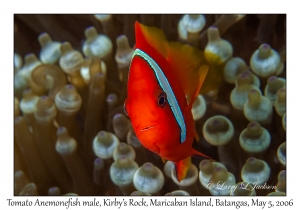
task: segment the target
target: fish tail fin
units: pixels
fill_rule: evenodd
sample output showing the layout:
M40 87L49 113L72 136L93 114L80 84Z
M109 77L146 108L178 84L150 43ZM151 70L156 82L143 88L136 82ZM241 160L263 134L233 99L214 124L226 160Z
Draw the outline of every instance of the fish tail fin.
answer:
M207 156L200 152L192 148L192 156L194 157L198 157L206 159L208 159L213 162L215 162L215 160L208 156Z
M189 158L186 158L177 162L175 162L176 177L177 177L178 182L179 182L185 178L188 170L191 164L191 157L187 157Z

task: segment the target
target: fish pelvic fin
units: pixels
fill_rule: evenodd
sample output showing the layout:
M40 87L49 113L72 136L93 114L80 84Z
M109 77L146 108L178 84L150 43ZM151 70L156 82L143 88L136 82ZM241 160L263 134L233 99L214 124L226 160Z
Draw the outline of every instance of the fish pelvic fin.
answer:
M210 160L212 162L217 162L215 160L208 156L203 154L203 153L200 152L192 148L192 156L194 157L198 157Z
M191 157L187 157L189 158L186 158L177 162L175 162L176 177L177 177L178 182L179 182L185 178L188 170L191 164Z

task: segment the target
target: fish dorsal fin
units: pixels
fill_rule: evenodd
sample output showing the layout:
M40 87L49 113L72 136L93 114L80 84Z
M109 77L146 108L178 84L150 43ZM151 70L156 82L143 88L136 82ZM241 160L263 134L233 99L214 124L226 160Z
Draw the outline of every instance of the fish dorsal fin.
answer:
M136 21L135 24L136 47L137 48L141 48L139 49L146 50L150 46L155 49L164 57L166 57L167 51L166 49L167 41L163 31L157 28L153 27L149 27L141 24Z
M153 49L157 51L161 57L166 59L176 77L180 84L179 84L183 89L184 94L188 96L188 109L191 109L193 103L198 94L204 80L206 76L208 69L207 61L205 60L204 53L195 48L188 45L177 42L168 42L165 36L163 31L155 27L149 27L139 23L135 21L136 47L148 53L154 59L158 61L158 56Z
M173 72L176 74L179 81L183 89L185 94L188 98L188 105L191 106L197 96L208 71L208 65L207 65L204 57L204 53L188 45L186 45L176 42L170 42L167 49L167 60L171 67Z

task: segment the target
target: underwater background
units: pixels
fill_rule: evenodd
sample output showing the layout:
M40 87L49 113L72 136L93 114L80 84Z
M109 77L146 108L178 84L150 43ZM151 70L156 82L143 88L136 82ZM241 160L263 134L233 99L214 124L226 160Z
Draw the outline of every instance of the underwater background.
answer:
M164 195L266 195L271 194L286 195L286 150L285 146L286 138L285 128L286 116L286 14L216 15L211 14L199 15L170 14L166 15L137 14L89 15L19 15L14 15L14 189L15 195ZM200 142L194 142L193 147L216 160L212 162L198 158L192 158L193 165L189 170L186 178L178 184L171 162L163 163L160 157L144 148L134 134L129 120L124 112L123 106L127 91L127 75L135 41L134 28L135 21L162 29L169 41L179 41L193 46L204 52L202 57L210 68L198 98L193 105L193 113Z

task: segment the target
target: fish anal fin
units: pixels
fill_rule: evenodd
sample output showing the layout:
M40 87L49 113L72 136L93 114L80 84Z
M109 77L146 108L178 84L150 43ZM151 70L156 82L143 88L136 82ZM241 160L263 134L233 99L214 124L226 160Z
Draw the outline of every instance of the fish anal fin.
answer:
M165 159L161 157L161 158L164 164L166 161L166 159Z
M211 162L215 162L215 160L208 156L203 154L203 153L200 152L192 148L192 154L190 154L194 157L198 157L210 160Z
M189 158L186 158L180 161L176 162L175 161L175 166L176 174L178 182L179 182L185 178L188 170L191 164L191 157L187 157Z

